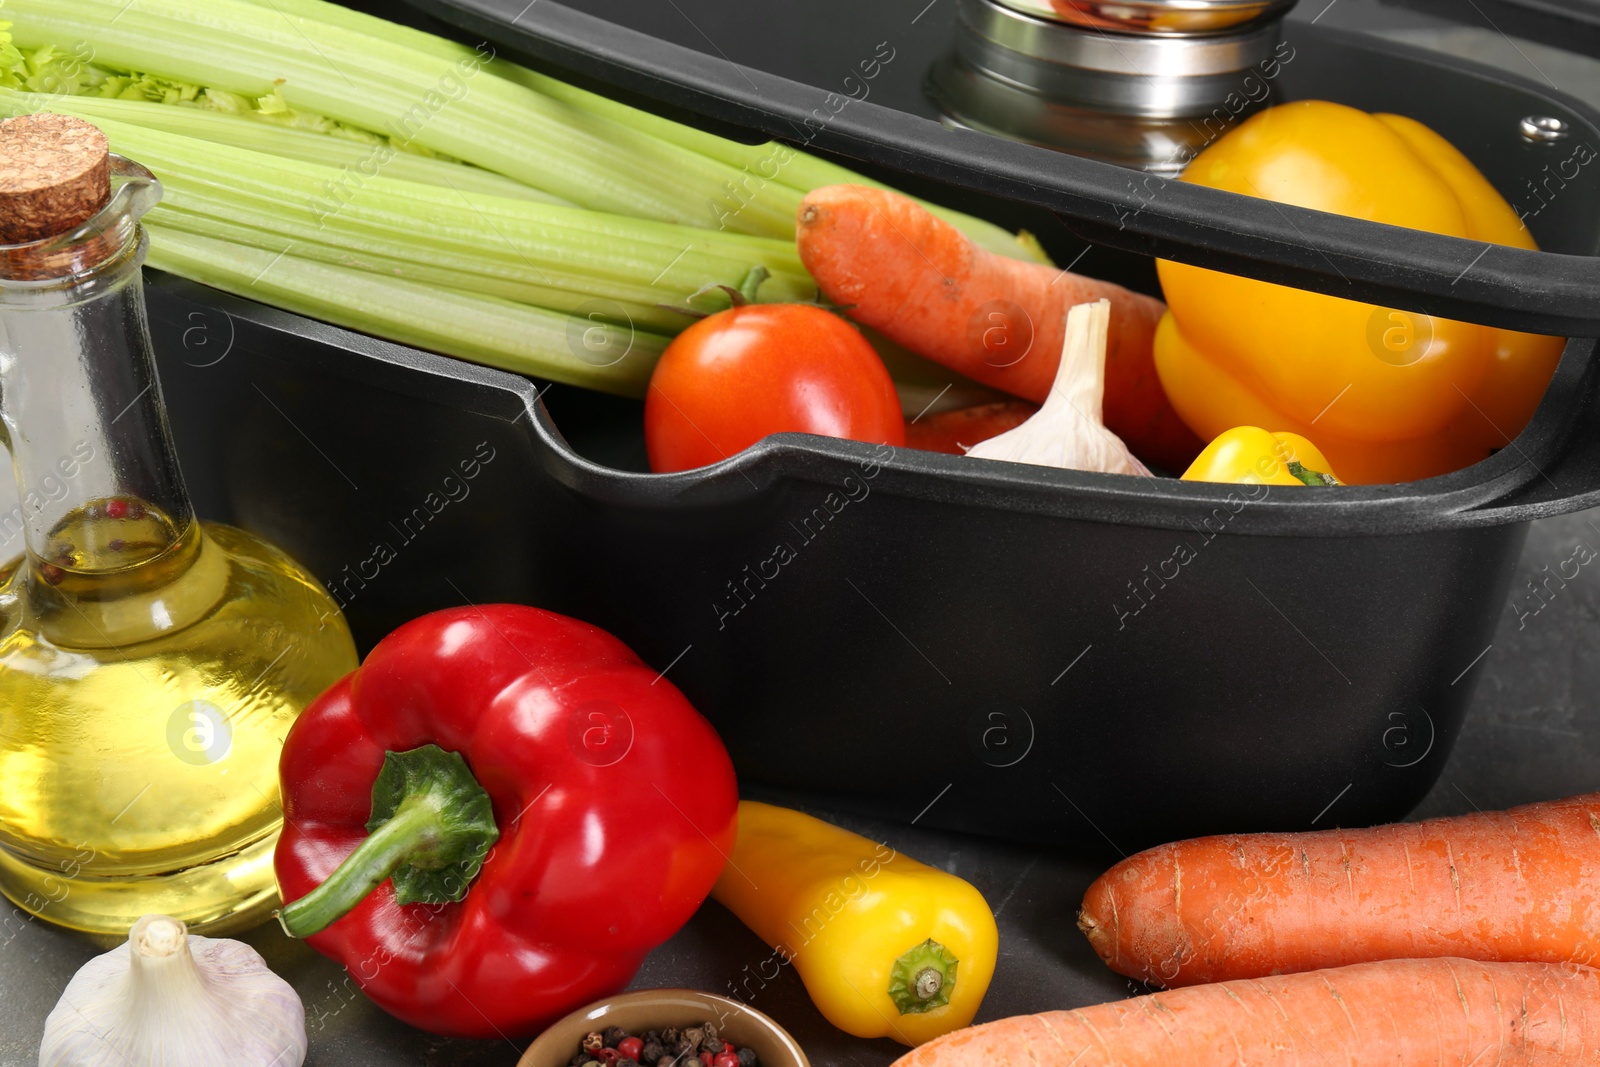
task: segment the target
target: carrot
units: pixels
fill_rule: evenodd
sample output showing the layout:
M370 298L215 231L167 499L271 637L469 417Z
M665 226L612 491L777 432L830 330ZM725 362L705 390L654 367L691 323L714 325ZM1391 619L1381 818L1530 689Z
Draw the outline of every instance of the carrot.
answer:
M1575 965L1485 963L1455 959L1392 961L1169 991L1081 1009L1015 1017L957 1031L920 1046L899 1059L893 1067L1439 1067L1576 1067L1600 1062L1600 972Z
M1204 446L1173 411L1157 378L1152 353L1154 330L1166 307L1160 301L1113 284L988 252L905 196L852 184L818 188L803 199L796 224L799 255L828 301L847 306L846 314L918 353L985 384L1039 404L1050 393L1062 349L1066 311L1072 306L1108 298L1113 304L1107 353L1104 422L1141 457L1180 472Z
M1078 922L1103 960L1120 973L1168 987L1305 970L1369 960L1453 956L1490 961L1534 961L1600 964L1600 793L1512 809L1361 830L1206 837L1157 847L1120 862L1089 887Z
M1039 409L1037 405L1020 401L1004 401L939 412L906 421L906 444L909 448L963 455L974 445L1012 429L1026 421Z

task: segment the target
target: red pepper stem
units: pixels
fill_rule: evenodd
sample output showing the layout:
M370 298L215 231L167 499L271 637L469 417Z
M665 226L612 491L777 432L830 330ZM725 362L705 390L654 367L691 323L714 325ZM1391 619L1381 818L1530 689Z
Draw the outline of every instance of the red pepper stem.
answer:
M352 910L375 889L406 864L419 847L437 839L440 830L438 813L425 805L414 805L399 812L366 838L319 887L278 911L277 917L286 934L294 938L302 938L320 932Z
M395 901L400 904L424 903L436 905L463 900L498 836L491 800L459 753L447 752L433 744L403 752L388 752L372 788L372 815L367 824L368 836L321 885L277 912L280 924L289 937L305 937L322 931L352 910L387 879L393 882Z

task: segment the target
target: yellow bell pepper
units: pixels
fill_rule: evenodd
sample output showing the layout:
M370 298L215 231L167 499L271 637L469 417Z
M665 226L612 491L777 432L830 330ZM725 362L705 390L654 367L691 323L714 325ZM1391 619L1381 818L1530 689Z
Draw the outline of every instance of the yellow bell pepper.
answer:
M1326 486L1343 484L1333 473L1327 459L1316 446L1302 436L1293 433L1271 432L1251 425L1228 430L1207 445L1181 477L1185 480L1294 486Z
M1485 458L1517 435L1531 416L1559 360L1563 340L1433 318L1164 261L1157 264L1169 310L1155 334L1155 361L1164 388L1182 419L1205 440L1239 425L1273 426L1314 438L1349 483L1404 481L1445 473ZM1198 155L1184 171L1183 180L1266 199L1422 230L1530 249L1537 247L1515 211L1458 149L1422 124L1398 115L1374 115L1330 102L1306 101L1281 105L1253 116Z
M758 966L730 985L733 997L749 1000L782 966L792 962L817 1008L835 1026L859 1038L889 1037L911 1047L970 1024L987 990L997 958L998 934L993 915L981 894L966 881L898 854L895 850L799 812L758 802L740 803L737 840L728 865L711 894L775 950L770 968Z

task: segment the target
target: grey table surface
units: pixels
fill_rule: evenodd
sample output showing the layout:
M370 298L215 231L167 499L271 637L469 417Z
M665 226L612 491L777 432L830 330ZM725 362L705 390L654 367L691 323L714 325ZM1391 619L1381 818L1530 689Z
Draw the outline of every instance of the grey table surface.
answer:
M1485 659L1473 707L1441 780L1416 813L1416 817L1458 813L1600 790L1600 655L1600 577L1586 569L1523 626L1509 603ZM818 813L908 854L961 875L980 889L997 915L1001 957L979 1020L1112 1000L1140 991L1102 965L1073 925L1081 894L1106 865L1108 857L1072 857L917 827ZM245 936L300 993L306 1006L311 1049L307 1064L325 1067L513 1067L521 1051L515 1043L454 1041L436 1038L394 1021L357 994L337 966L267 925ZM35 1065L44 1020L72 973L98 950L43 923L30 923L0 942L0 1067ZM770 950L719 905L709 901L677 936L650 955L634 982L636 988L677 985L722 992L770 956ZM879 1067L904 1051L890 1041L861 1041L840 1033L819 1016L791 968L762 989L750 984L749 1004L775 1017L799 1039L817 1067ZM1580 542L1600 552L1600 509L1534 523L1518 570L1513 595L1542 567L1569 558Z
M1600 591L1600 577L1585 569L1536 614L1520 619L1509 602L1487 655L1469 716L1442 778L1413 817L1460 813L1600 790ZM1001 934L1000 960L979 1020L1105 1001L1140 991L1102 966L1073 924L1082 892L1106 865L1107 857L1074 857L912 826L817 813L967 879L981 890L995 911ZM389 1018L362 997L336 965L267 926L244 936L299 992L307 1008L311 1065L350 1067L511 1067L521 1054L521 1043L445 1040L418 1031ZM1600 104L1600 63L1483 29L1456 27L1363 0L1305 0L1294 16L1364 30L1514 70ZM45 1018L73 972L99 950L49 926L0 905L0 953L0 1067L35 1065ZM723 992L771 952L722 907L709 901L679 934L648 957L633 987L683 986ZM874 1067L891 1062L902 1050L892 1042L855 1040L831 1027L812 1006L799 979L788 968L746 998L792 1031L818 1067ZM1534 574L1569 557L1580 542L1600 552L1600 509L1536 523L1529 534L1511 596L1520 602Z

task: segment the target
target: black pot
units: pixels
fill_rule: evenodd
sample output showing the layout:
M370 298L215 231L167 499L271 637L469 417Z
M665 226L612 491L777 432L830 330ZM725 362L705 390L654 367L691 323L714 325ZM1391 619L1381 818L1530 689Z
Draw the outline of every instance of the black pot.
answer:
M540 397L527 379L370 339L155 274L149 296L162 377L184 468L201 513L259 530L308 565L339 597L364 648L413 615L462 602L524 601L584 618L617 633L686 693L720 730L747 787L988 834L1067 842L1105 838L1121 848L1197 832L1369 823L1404 815L1443 768L1530 520L1600 502L1600 426L1592 341L1572 341L1539 414L1513 447L1465 471L1419 483L1313 493L1138 478L1062 471L797 435L775 436L714 469L655 476L598 464L573 445L620 461L637 443L638 406L558 387Z
M1185 834L1378 822L1403 816L1434 783L1456 735L1530 520L1600 504L1600 419L1593 337L1600 334L1600 168L1583 170L1526 210L1544 253L1518 251L1262 203L936 124L921 93L921 70L946 42L923 29L904 34L905 74L805 139L887 169L916 191L1038 231L1066 263L1091 239L1097 250L1078 269L1150 287L1154 254L1410 310L1574 336L1533 423L1491 460L1426 482L1310 493L1052 470L783 434L712 468L675 475L645 475L637 405L405 349L156 275L149 293L162 376L185 469L201 512L259 529L310 566L339 596L364 646L419 612L465 602L524 601L585 618L618 634L690 696L724 736L747 790L1000 836L1132 848ZM1418 117L1460 146L1515 204L1576 144L1600 145L1596 118L1577 101L1501 74L1360 37L1291 24L1296 55L1276 81L1288 98L1327 98ZM742 128L782 135L818 92L793 79L829 67L798 45L762 68L758 53L784 35L753 30L723 39L744 69L545 0L536 19L507 25L526 0L423 0L426 6L564 66ZM1517 123L1536 114L1567 123L1566 145L1525 141ZM679 1L707 21L721 0Z

